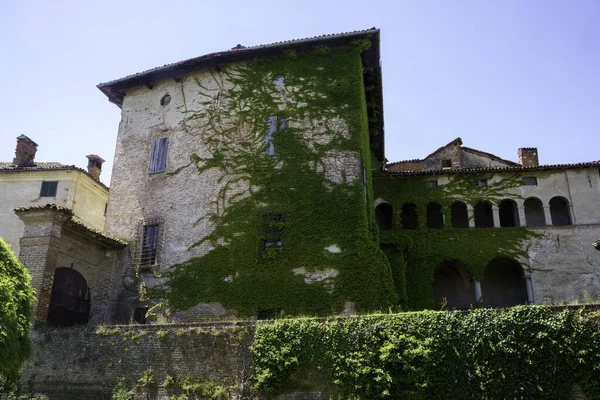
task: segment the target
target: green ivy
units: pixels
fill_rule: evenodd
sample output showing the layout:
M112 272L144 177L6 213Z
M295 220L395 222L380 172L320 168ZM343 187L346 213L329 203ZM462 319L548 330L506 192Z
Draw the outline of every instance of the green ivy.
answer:
M290 53L279 57L226 66L211 72L213 84L206 85L196 78L197 92L195 98L205 99L199 108L186 99L180 109L184 117L182 128L186 134L195 136L204 143L206 153L191 155L190 162L176 171L192 168L200 175L210 170L221 175L219 196L211 205L215 211L205 216L214 230L193 246L207 246L210 250L206 255L172 266L166 274L167 284L152 293L155 297L167 299L170 305L178 309L186 309L202 302L218 302L244 316L267 310L291 314L328 315L341 312L346 301L353 301L359 310L385 309L397 303L389 262L379 247L372 206L371 157L361 55L366 44L362 42L346 50L318 48L307 54ZM360 155L368 186L365 194L362 175L351 179L343 170L340 184L325 178L323 159L343 151ZM280 231L282 246L266 246L264 213L279 213L285 217L277 223L268 223L268 228ZM292 270L300 266L308 271L334 269L338 271L337 277L310 284ZM265 155L266 122L270 116L277 116L277 129L271 138L276 155ZM329 252L325 248L335 243L341 250L340 254ZM284 77L283 85L273 84L280 77Z
M331 395L352 399L489 399L567 399L576 384L582 387L590 399L600 399L600 340L600 314L565 311L557 313L541 306L520 306L505 310L481 309L467 313L430 311L383 315L372 315L322 321L311 319L291 319L259 324L251 350L254 357L255 379L258 390L276 393L292 387L298 371L308 366L322 375L327 384L332 385Z
M458 261L465 265L475 279L482 280L486 266L497 257L505 257L519 261L528 260L528 247L532 238L543 236L523 227L497 228L478 228L458 229L451 226L450 206L457 200L474 206L480 201L488 202L493 205L498 205L501 200L519 198L510 190L521 185L521 177L517 175L510 175L501 180L495 180L491 175L451 175L449 183L432 188L427 187L427 177L395 177L382 174L374 178L374 192L376 198L381 198L392 205L394 212L393 219L395 224L392 229L380 232L381 245L389 260L392 268L396 290L403 308L411 310L417 310L435 307L433 289L434 270L444 261ZM425 229L427 209L429 203L441 204L445 222L443 229ZM400 225L402 205L411 203L416 205L419 229L402 229ZM479 179L488 179L488 187L478 187L473 182ZM537 266L525 266L525 270L532 270Z

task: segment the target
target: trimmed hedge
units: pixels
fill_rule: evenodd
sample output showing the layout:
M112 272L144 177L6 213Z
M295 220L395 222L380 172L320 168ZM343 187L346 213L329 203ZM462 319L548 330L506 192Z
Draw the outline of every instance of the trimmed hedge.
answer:
M430 311L398 314L361 316L323 321L312 319L289 319L259 324L252 349L257 389L275 393L283 387L293 385L301 370L308 368L316 369L334 389L331 394L353 399L569 399L575 385L580 385L590 399L600 399L600 312L566 311L556 313L542 306L521 306L503 310L481 309L467 313Z

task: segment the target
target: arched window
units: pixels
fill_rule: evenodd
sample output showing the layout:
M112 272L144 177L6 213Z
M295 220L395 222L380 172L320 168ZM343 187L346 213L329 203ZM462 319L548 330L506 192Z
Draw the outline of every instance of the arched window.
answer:
M540 199L532 197L525 200L524 203L524 209L526 220L526 225L529 227L537 227L546 225L545 217L543 207L542 201Z
M554 197L549 201L550 208L550 212L552 221L552 225L559 226L570 225L572 224L569 209L569 205L567 200L561 197Z
M481 285L483 305L489 307L507 307L522 304L526 304L528 299L524 271L522 267L517 261L507 258L500 257L491 261L486 267Z
M458 261L452 261L446 260L437 267L434 273L434 300L437 307L445 303L448 309L466 309L475 303L475 295L471 275L464 264Z
M441 209L441 205L434 203L429 203L427 206L427 211L426 224L427 228L434 229L443 229L443 217Z
M493 215L492 211L492 207L490 203L481 201L475 205L474 210L475 223L475 227L480 228L487 228L494 227Z
M380 230L389 230L393 228L393 208L391 204L387 203L381 203L375 208L375 212L376 222Z
M451 204L451 223L454 228L468 228L469 226L467 206L465 203L458 201Z
M88 323L90 308L90 292L85 279L80 273L71 268L57 268L55 272L53 285L48 313L48 322L53 325L58 326L70 326Z
M409 204L404 204L402 207L401 219L402 225L402 229L417 229L417 218L416 205L411 203Z
M507 199L500 201L499 207L499 211L500 227L511 227L520 226L518 210L516 202L514 200Z

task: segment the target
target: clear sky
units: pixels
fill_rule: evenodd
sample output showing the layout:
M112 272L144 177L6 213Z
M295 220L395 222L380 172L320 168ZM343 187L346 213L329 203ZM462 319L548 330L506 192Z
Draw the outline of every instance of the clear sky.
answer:
M0 72L3 82L0 91L0 161L12 161L17 136L24 133L39 144L37 161L54 161L86 167L86 154L95 153L106 159L102 180L108 185L120 113L94 85L158 66L233 47L239 43L247 46L376 27L381 29L386 143L386 157L391 161L423 157L460 135L464 145L517 161L517 147L538 147L542 164L582 162L600 159L600 0L415 0L363 1L302 0L290 1L232 0L223 1L143 0L137 1L21 0L0 2Z

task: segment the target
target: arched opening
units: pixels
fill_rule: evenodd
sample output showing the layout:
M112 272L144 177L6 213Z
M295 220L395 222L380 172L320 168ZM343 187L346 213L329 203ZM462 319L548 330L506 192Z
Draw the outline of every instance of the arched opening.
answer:
M444 224L443 217L441 209L441 205L436 203L430 203L427 205L427 209L426 224L427 228L434 229L442 229Z
M500 202L499 207L499 211L500 227L511 227L520 226L519 216L518 211L517 203L513 200L505 199Z
M507 307L522 304L526 304L528 299L524 271L520 264L514 260L507 258L500 257L491 261L486 267L481 285L483 305L487 307Z
M405 204L402 206L401 221L402 225L402 229L417 229L417 218L416 205L411 203L409 204Z
M437 267L434 273L434 300L436 305L440 306L445 304L448 309L464 309L468 308L475 303L475 295L471 275L464 264L458 261L453 261L446 260Z
M48 314L48 322L53 325L58 326L70 326L88 323L90 310L90 292L85 278L78 272L71 268L57 268L55 272L53 285Z
M537 227L546 225L545 217L543 207L542 201L540 199L531 197L525 200L524 203L524 209L526 221L526 225L529 227Z
M375 208L375 212L376 222L380 230L388 230L393 228L393 208L391 204L387 203L381 203Z
M552 225L559 226L572 225L569 209L569 205L567 200L561 197L554 197L549 201L550 208L550 212L552 221Z
M489 228L494 227L493 215L492 211L492 207L490 203L481 201L476 204L474 208L475 226L477 228Z
M468 215L467 206L464 202L456 201L451 206L451 223L454 228L469 228L469 220Z

